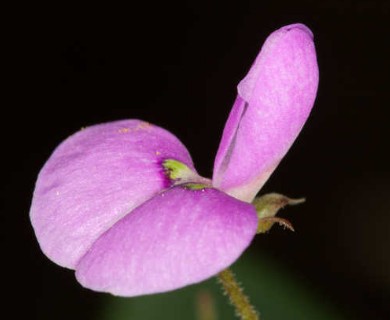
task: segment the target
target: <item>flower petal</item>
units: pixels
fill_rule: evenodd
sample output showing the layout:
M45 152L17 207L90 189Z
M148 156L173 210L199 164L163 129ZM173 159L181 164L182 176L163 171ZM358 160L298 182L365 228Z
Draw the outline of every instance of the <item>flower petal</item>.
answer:
M302 128L311 110L315 99L318 83L318 69L314 44L311 31L305 26L301 24L295 24L281 28L270 35L266 41L247 76L238 84L238 96L225 127L220 146L215 160L213 182L215 186L242 200L251 201L287 152Z
M188 152L178 139L166 130L138 120L125 120L88 127L71 136L56 149L40 172L34 193L30 215L35 232L43 252L52 260L58 264L72 269L99 236L130 211L169 185L169 180L163 172L162 161L167 158L177 159L193 169L192 161Z
M256 232L258 220L253 206L233 198L213 188L193 189L176 186L156 196L136 209L117 223L98 239L76 267L76 277L83 286L98 291L103 291L122 296L134 296L168 291L204 280L216 274L234 262L248 246Z

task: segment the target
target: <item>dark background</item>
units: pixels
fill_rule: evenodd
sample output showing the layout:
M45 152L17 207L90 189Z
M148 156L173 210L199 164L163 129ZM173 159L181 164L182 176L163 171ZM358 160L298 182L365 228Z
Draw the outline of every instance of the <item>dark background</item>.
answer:
M292 196L305 196L308 200L304 205L284 211L297 230L294 234L278 229L255 241L251 253L262 250L344 313L347 319L388 319L390 315L390 241L389 98L389 1L342 0L312 1L246 1L231 3L213 1L149 2L127 7L61 4L18 8L6 30L10 43L4 43L4 52L9 54L3 62L11 72L5 75L5 99L1 125L3 172L1 211L2 285L7 297L1 308L17 314L26 312L28 319L94 319L105 296L82 289L75 280L72 273L53 264L41 253L29 222L28 213L36 175L56 145L72 133L87 125L123 118L140 118L168 129L180 138L190 151L198 170L202 175L209 176L224 124L236 94L236 85L246 73L267 35L283 25L298 22L307 24L314 33L320 71L320 82L317 101L307 124L291 150L261 192L275 191Z

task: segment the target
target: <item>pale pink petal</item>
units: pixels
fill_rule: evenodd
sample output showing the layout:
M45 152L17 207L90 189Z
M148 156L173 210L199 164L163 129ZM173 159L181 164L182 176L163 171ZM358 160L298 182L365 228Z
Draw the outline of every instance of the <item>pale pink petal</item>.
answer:
M221 184L225 170L229 163L231 154L234 148L237 130L243 114L246 109L246 101L239 96L237 96L227 121L225 125L224 131L222 136L217 154L214 164L214 170L213 183L217 186Z
M79 282L85 287L122 296L134 296L168 291L207 279L232 264L242 253L250 243L256 232L257 226L257 215L253 206L233 198L215 189L210 188L193 190L181 186L177 186L157 195L122 219L98 239L76 267L76 275Z
M251 201L284 156L298 135L311 111L316 95L318 83L318 69L312 33L307 27L301 24L295 24L281 28L270 35L248 74L238 85L238 97L224 130L221 144L216 157L214 169L213 184L217 187L238 198L247 201Z
M138 120L125 120L88 127L71 136L56 149L40 172L34 193L30 215L35 232L43 252L52 260L63 267L74 268L76 264L98 237L126 214L164 188L169 186L169 180L164 174L161 162L167 158L176 159L193 168L192 162L189 154L179 140L166 130Z

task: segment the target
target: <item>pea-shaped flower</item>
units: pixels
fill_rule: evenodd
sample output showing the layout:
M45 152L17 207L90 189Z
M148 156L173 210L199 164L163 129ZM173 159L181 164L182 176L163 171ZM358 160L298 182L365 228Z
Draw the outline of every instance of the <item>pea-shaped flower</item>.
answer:
M238 95L226 125L215 161L212 181L197 174L188 151L173 134L157 126L138 120L125 120L91 126L69 137L55 150L42 169L37 180L30 213L31 220L42 251L57 264L75 270L78 281L87 288L123 296L133 296L168 291L207 279L232 264L250 244L257 231L258 219L256 208L251 202L291 146L306 120L314 103L318 81L318 71L311 31L301 23L281 28L270 35L248 74L238 85Z

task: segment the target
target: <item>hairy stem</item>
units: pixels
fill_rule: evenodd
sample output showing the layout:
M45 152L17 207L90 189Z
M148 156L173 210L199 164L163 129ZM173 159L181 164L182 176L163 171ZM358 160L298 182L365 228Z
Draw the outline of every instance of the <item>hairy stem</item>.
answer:
M231 303L235 308L237 315L243 320L260 320L259 314L255 309L250 303L249 298L244 294L243 290L237 282L233 273L230 269L226 269L218 274L218 279L222 286Z

